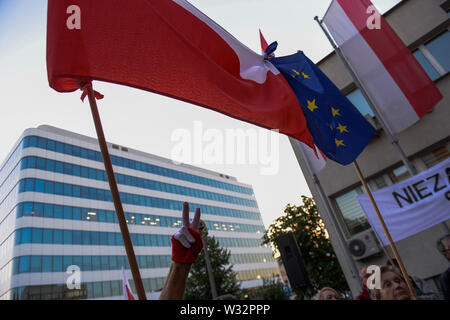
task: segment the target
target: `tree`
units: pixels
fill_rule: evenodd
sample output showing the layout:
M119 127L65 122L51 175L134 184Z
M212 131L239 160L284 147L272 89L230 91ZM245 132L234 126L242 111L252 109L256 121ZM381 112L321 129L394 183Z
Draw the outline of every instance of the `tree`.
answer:
M254 292L255 298L257 300L289 300L289 298L286 294L283 289L283 283L281 282L279 277L274 277L271 279L263 279L263 286L256 288Z
M240 285L237 279L237 274L232 269L233 265L231 265L229 261L231 253L225 249L220 247L219 244L214 237L209 237L206 228L202 228L200 231L202 235L209 254L210 259L218 296L227 294L231 294L240 299ZM199 254L196 263L193 265L187 282L185 294L185 299L192 300L208 300L212 299L212 295L205 259L204 250Z
M274 239L279 236L288 232L293 232L300 249L312 286L303 292L296 291L297 298L304 299L310 297L322 288L326 286L331 287L345 296L350 292L344 276L333 249L325 227L313 199L302 195L302 205L298 206L288 204L284 210L285 214L274 221L265 232L264 239L264 243L271 243L274 248L276 247Z

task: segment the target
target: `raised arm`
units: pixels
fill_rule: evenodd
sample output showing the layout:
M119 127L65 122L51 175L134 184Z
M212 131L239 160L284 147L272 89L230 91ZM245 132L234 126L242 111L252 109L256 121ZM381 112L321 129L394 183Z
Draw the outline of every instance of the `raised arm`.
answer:
M183 299L187 280L190 269L203 247L203 242L200 234L198 230L200 218L200 209L197 207L192 223L189 222L189 206L186 201L183 205L183 214L182 212L183 227L174 234L172 238L172 263L159 299L162 300L179 300Z

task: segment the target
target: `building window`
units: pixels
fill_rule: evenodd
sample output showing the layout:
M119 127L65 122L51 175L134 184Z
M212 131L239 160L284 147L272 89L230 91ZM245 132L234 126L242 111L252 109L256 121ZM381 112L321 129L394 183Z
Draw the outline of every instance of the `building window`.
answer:
M450 50L450 33L447 31L445 32L426 44L426 48L430 51L433 56L444 69L446 72L450 72L450 58L449 54Z
M450 70L450 57L447 52L450 52L450 33L446 31L424 45L421 45L417 50L413 52L414 55L418 61L422 66L433 81L437 79L442 76L446 75Z
M394 184L402 181L407 179L411 177L411 176L406 166L402 165L402 166L398 168L393 170L394 171L389 172L389 176L391 180Z
M440 75L425 56L420 50L417 50L413 52L413 54L423 68L431 79L434 81L440 77Z
M44 229L43 232L43 242L41 243L48 244L52 244L53 242L53 234L52 230L48 229Z
M373 181L375 185L377 190L381 189L388 186L387 185L387 184L384 178L384 176L380 176L380 177L375 178Z
M66 270L63 270L63 261L62 256L53 256L53 272L61 272Z
M344 220L351 235L356 234L370 228L370 226L363 210L361 207L357 198L357 195L363 193L361 187L355 189L340 196L335 198L335 200L343 216Z
M42 259L42 272L52 272L52 256L43 256Z
M374 114L368 103L359 89L357 89L348 94L347 97L360 112L363 116L369 115L373 117L374 117Z
M430 168L445 160L450 157L450 153L448 148L447 146L443 146L434 150L428 154L422 157L422 159L427 168Z
M23 256L25 257L21 257L19 261L19 273L25 273L29 272L30 268L30 257L28 256Z
M63 244L63 234L62 230L54 230L53 237L54 244Z
M42 243L42 229L38 228L33 228L32 230L32 234L31 243Z
M112 164L142 171L157 174L206 185L251 195L253 195L252 189L221 182L214 180L196 176L170 169L164 168L149 164L140 162L133 160L112 155L111 158ZM39 145L37 136L26 136L23 141L23 148L36 147L43 149L54 151L96 161L102 162L102 157L100 152L84 148L55 141L47 138L39 137ZM51 169L61 173L64 171L62 166L58 164L57 168ZM83 177L88 177L88 172L82 168L81 175ZM106 181L106 177L104 173L102 173L102 180ZM78 177L79 173L78 168L72 167L73 170L77 169L76 174ZM49 167L51 168L56 163L48 163ZM35 163L30 163L28 167L34 167ZM127 151L126 147L124 151Z

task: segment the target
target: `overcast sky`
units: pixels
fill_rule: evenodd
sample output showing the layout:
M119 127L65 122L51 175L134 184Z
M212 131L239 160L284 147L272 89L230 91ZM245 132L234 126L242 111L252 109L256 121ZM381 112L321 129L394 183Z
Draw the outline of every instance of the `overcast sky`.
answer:
M81 104L79 92L65 94L57 93L48 86L45 58L46 20L46 0L0 0L0 164L4 159L25 128L47 124L96 138L95 130L88 102ZM98 103L106 138L110 142L169 158L176 143L170 139L176 130L185 129L193 133L195 121L201 121L204 130L217 129L223 133L230 129L262 129L209 110L147 92L127 87L94 81L94 88L106 96ZM279 41L277 56L288 55L302 49L315 63L331 52L331 46L314 20L314 16L322 17L331 1L327 0L190 0L193 4L251 49L260 53L258 28L261 28L268 42ZM236 177L239 181L252 185L266 227L282 214L287 203L300 204L300 195L311 195L287 138L281 134L279 141L279 169L276 175L261 175L261 165L240 164L228 165L202 165L202 167ZM373 0L380 12L385 12L400 0Z

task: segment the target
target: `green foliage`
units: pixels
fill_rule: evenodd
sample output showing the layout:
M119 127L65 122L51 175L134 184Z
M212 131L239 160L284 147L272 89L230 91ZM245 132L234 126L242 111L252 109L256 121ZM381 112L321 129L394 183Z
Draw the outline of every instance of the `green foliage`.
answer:
M323 287L327 286L333 288L343 294L347 293L349 289L344 276L333 249L324 225L313 199L302 195L302 205L298 206L288 204L284 210L285 215L278 218L269 227L264 235L265 243L271 243L275 248L276 246L274 239L279 236L289 232L293 232L299 246L312 286L303 292L296 292L297 298L302 299L306 299L311 297Z
M237 274L232 270L232 266L229 261L230 255L231 253L225 249L220 247L219 244L214 237L210 237L207 235L207 231L201 231L207 247L210 259L215 281L218 296L229 294L233 295L239 299L241 294L240 285L237 279ZM185 294L185 299L192 300L211 300L212 296L205 259L204 250L202 250L198 257L196 262L192 267L187 283Z
M275 277L271 279L263 279L263 286L255 289L254 293L255 299L260 300L290 300L283 290L283 284L279 277Z

